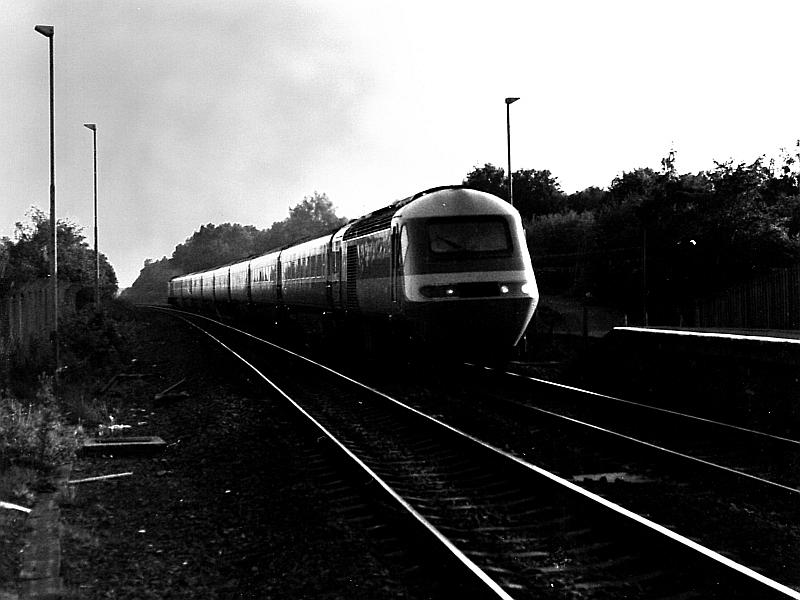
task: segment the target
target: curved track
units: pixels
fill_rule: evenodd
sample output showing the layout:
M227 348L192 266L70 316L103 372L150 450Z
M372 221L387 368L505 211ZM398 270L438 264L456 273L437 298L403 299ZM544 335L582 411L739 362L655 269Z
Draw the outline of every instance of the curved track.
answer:
M780 482L790 480L800 461L796 442L673 413L671 419L663 419L664 410L650 410L657 418L643 418L640 413L646 409L641 404L628 411L631 403L550 382L504 377L486 368L430 378L421 386L425 391L409 390L407 385L381 386L414 405L437 411L444 419L611 500L666 525L788 585L800 588L800 574L794 566L800 558L800 508L797 490ZM771 465L771 473L758 473L758 464ZM617 406L612 413L606 401Z
M261 380L275 389L370 477L373 481L482 586L483 591L495 597L580 597L717 598L800 597L799 593L566 479L338 373L253 336L201 317L183 317L237 356Z
M505 371L505 375L524 380L529 397L537 400L526 404L528 408L580 421L588 427L605 430L608 434L626 437L643 445L656 446L661 451L684 457L688 461L701 462L710 467L734 472L738 475L791 494L800 494L800 440L630 400L623 399L532 377L513 371Z

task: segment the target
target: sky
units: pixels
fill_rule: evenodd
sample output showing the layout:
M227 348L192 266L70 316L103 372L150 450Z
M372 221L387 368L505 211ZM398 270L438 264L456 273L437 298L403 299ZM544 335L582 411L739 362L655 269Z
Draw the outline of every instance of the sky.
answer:
M316 192L327 194L341 216L354 218L429 187L460 183L470 171L487 163L507 168L506 97L520 97L511 107L512 169L549 169L567 193L593 186L607 187L616 176L639 167L660 168L660 160L675 148L680 173L714 169L714 161L752 162L761 155L774 156L800 139L800 79L796 66L800 1L672 1L400 0L227 0L0 0L0 237L9 236L33 205L49 212L50 157L48 40L33 30L38 24L54 26L55 165L57 216L82 226L88 242L93 243L93 140L84 123L97 123L99 246L116 271L122 289L134 282L145 260L167 256L203 224L233 222L265 228L287 217L289 208Z

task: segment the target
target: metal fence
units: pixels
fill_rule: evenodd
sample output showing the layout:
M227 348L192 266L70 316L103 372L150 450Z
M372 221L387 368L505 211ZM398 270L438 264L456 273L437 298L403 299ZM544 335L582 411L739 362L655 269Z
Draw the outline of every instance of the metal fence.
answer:
M13 288L0 298L0 345L7 351L25 357L29 355L34 347L39 348L46 346L53 328L53 320L52 287L47 279L29 283L19 288ZM75 313L77 296L83 285L61 283L59 287L59 317L63 318Z
M699 302L697 308L697 325L705 327L737 327L759 329L777 329L796 330L800 329L800 264L789 268L776 270L767 275L732 288L712 298Z

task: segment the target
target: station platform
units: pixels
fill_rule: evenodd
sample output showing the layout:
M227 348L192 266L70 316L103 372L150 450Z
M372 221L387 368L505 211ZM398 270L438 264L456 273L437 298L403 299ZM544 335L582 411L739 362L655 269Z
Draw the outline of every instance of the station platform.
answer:
M800 434L800 332L796 331L622 326L614 328L595 344L582 360L579 371L582 384L592 389L626 398L633 398L671 408L747 426L758 425L772 432Z
M748 329L724 328L686 328L653 326L651 327L616 327L612 329L663 333L667 334L728 339L750 338L770 342L795 341L800 344L800 331L788 330Z
M670 350L703 356L717 356L737 362L741 360L779 364L795 364L800 370L800 331L788 330L686 328L649 326L651 327L615 327L605 336L623 343L637 345L642 344L646 347L655 346L662 350Z

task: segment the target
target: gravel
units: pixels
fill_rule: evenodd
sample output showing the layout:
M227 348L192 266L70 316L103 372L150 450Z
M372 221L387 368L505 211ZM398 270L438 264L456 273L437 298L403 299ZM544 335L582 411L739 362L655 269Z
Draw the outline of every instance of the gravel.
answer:
M319 481L315 443L280 401L247 384L237 368L184 325L168 316L152 312L142 313L129 344L135 360L128 371L143 374L142 378L122 378L110 391L109 406L119 406L114 422L128 426L127 435L158 435L168 443L163 454L147 457L82 457L73 466L72 479L132 471L132 476L72 486L76 493L62 505L62 573L67 593L82 598L427 598L423 584L409 580L402 564L385 556L373 540L337 510L330 493ZM188 380L177 389L189 395L156 402L152 397L183 378Z

